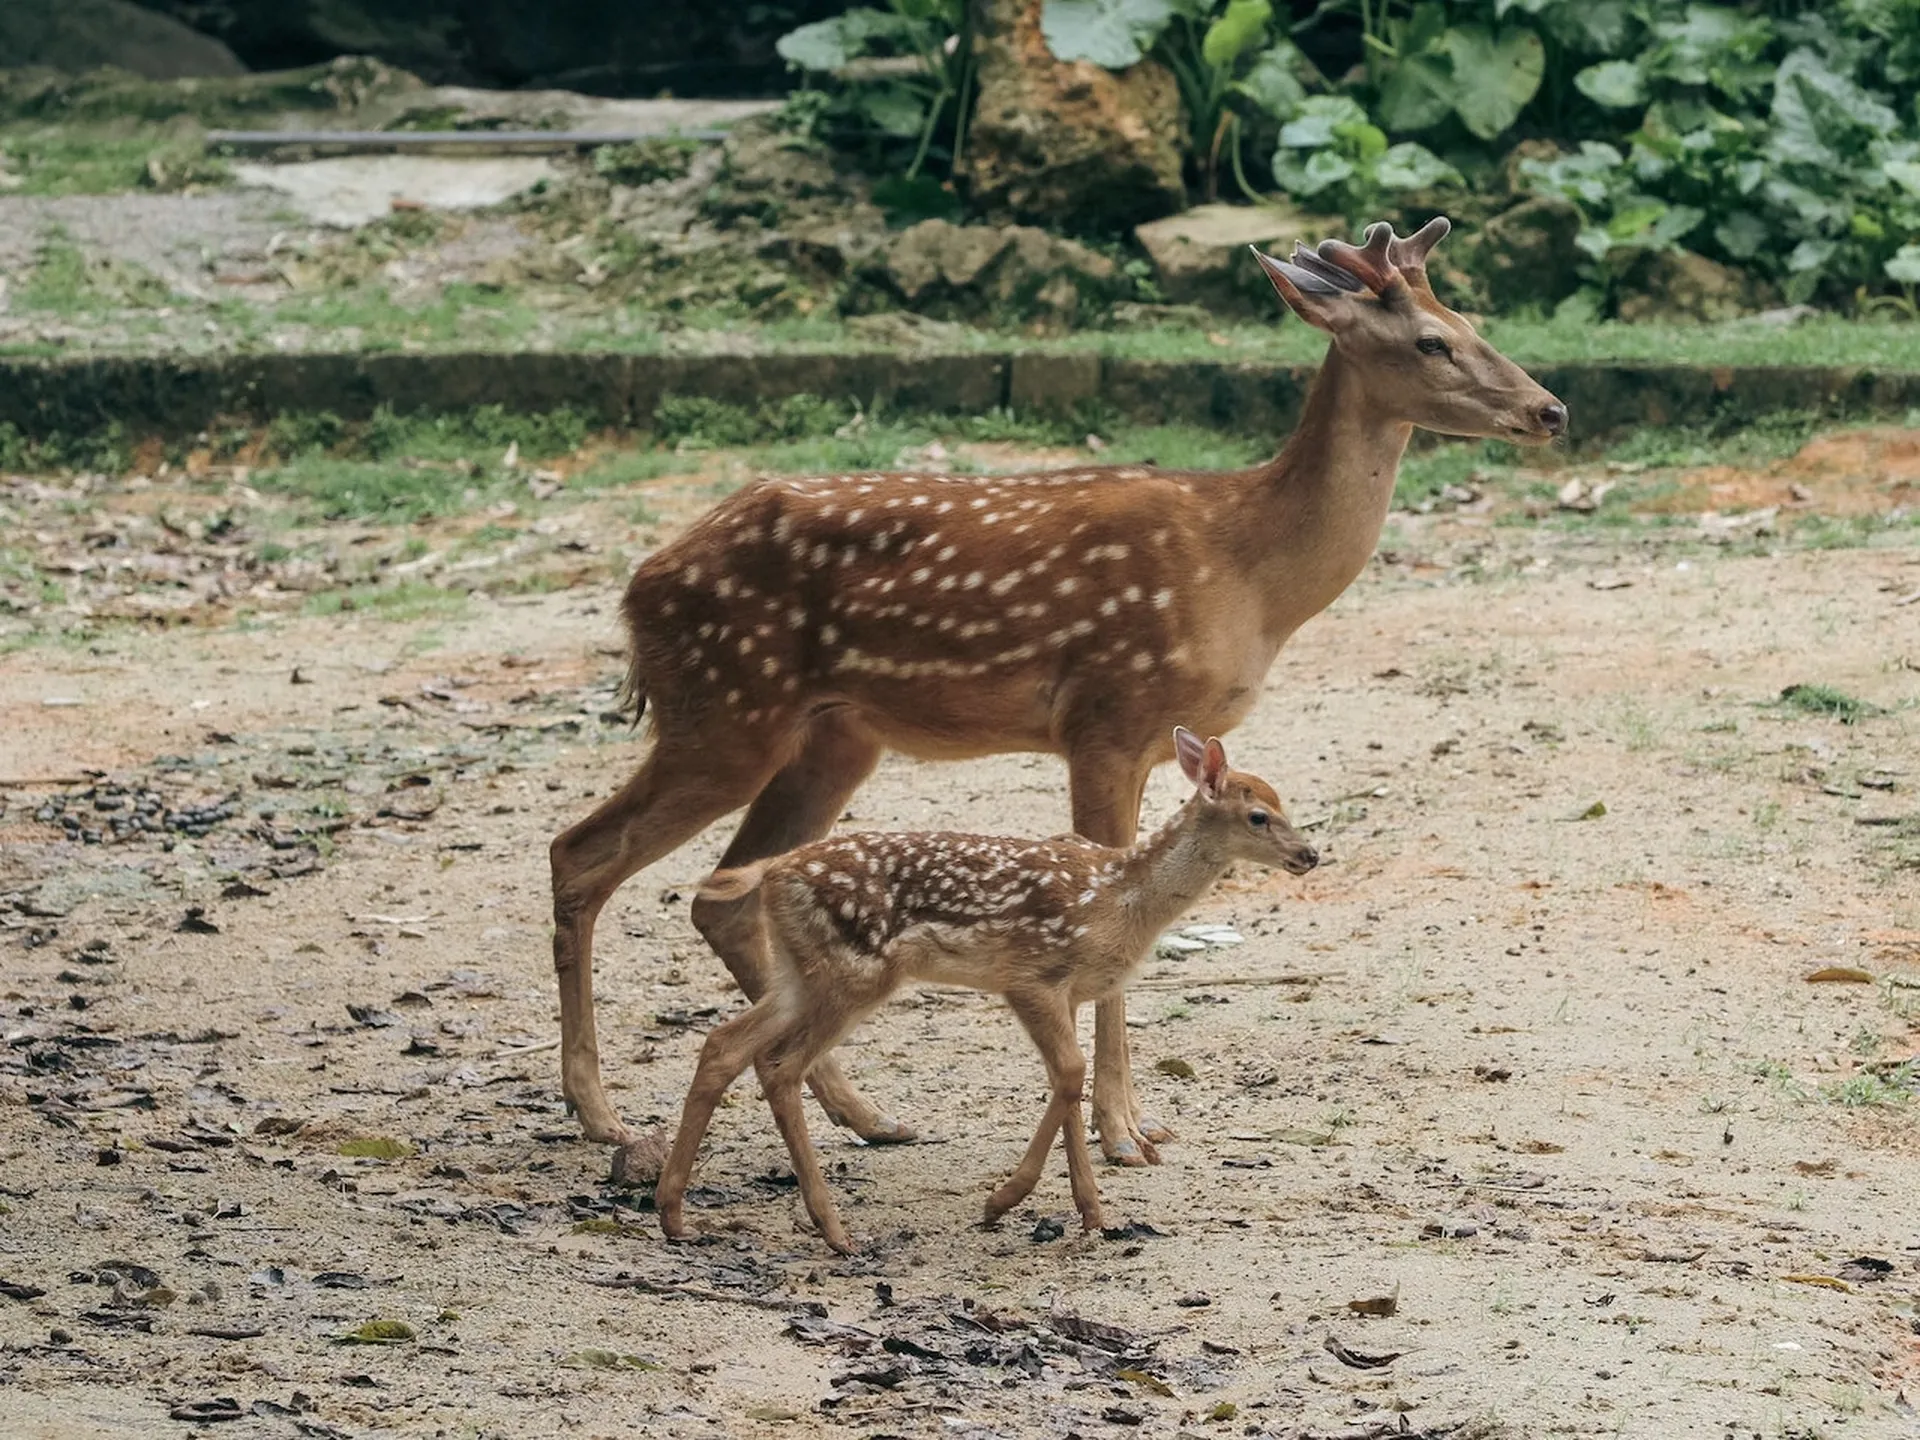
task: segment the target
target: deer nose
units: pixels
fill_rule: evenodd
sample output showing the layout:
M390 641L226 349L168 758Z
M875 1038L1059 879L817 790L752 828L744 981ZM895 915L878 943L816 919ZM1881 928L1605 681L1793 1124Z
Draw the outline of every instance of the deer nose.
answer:
M1300 854L1300 860L1304 871L1317 867L1320 859L1319 852L1314 848L1310 846L1303 848Z
M1541 407L1537 414L1541 424L1550 435L1559 436L1565 432L1568 420L1568 411L1565 405L1556 400Z

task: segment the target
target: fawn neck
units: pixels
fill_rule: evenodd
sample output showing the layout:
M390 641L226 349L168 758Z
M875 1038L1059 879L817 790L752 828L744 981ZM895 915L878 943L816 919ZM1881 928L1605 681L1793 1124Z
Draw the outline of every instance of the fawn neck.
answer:
M1205 802L1197 795L1184 804L1158 831L1125 851L1111 889L1126 928L1128 956L1143 952L1158 936L1191 908L1227 868L1231 860L1216 844L1209 844L1203 831Z
M1265 629L1276 644L1332 602L1364 568L1376 544L1390 507L1399 465L1413 427L1387 413L1370 390L1365 373L1332 346L1308 392L1298 425L1276 460L1246 473L1220 528L1240 573L1257 577L1267 598Z

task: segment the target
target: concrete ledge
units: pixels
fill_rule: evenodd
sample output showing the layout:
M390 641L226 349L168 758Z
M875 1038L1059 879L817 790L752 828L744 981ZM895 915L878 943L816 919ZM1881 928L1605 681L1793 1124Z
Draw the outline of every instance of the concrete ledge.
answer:
M1036 350L958 354L840 352L731 356L638 356L615 353L496 353L95 357L71 359L0 359L0 420L30 438L79 437L116 425L128 436L186 437L217 421L261 423L288 412L330 411L346 419L364 419L382 404L399 411L453 411L491 403L527 413L571 406L597 424L645 429L664 395L702 396L747 407L805 392L896 413L980 413L995 407L1065 416L1090 405L1139 423L1192 423L1280 439L1296 424L1313 370L1260 362L1153 361ZM1708 367L1586 363L1532 368L1539 379L1570 404L1575 444L1606 440L1640 427L1679 424L1738 425L1770 414L1891 415L1920 406L1920 374L1819 367Z

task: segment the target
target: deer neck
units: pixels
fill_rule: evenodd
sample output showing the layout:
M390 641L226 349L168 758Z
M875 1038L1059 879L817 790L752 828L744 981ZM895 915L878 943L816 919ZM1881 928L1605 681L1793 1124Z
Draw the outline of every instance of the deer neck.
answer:
M1392 417L1360 368L1336 347L1332 347L1309 389L1299 424L1276 460L1247 473L1239 502L1223 531L1236 547L1243 574L1254 576L1266 596L1265 630L1277 644L1333 601L1364 569L1376 545L1390 507L1399 465L1412 433L1410 423Z
M1201 833L1200 798L1190 799L1161 829L1124 852L1118 875L1112 883L1122 909L1129 954L1142 953L1166 929L1193 907L1231 863L1219 854L1217 847L1206 845Z

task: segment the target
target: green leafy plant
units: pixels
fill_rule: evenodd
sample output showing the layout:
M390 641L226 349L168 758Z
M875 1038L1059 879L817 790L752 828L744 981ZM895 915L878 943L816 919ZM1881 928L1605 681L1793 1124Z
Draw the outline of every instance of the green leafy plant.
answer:
M799 27L778 39L776 51L811 82L823 78L829 86L826 105L816 104L804 122L808 134L818 134L842 125L859 135L885 142L911 142L915 146L900 178L910 182L919 179L943 132L947 135L946 158L950 169L960 165L974 73L967 0L889 0L888 9L857 6L838 16Z

